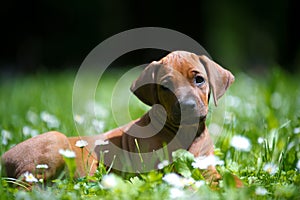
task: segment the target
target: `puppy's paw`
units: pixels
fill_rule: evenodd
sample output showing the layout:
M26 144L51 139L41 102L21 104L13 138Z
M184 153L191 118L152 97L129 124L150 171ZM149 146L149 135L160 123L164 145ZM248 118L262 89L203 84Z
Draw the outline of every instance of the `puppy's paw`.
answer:
M213 189L217 189L221 180L225 181L226 186L227 185L231 185L229 186L235 188L240 188L244 186L244 185L241 179L240 180L237 176L230 173L225 173L223 177L222 177L216 169L215 167L209 166L207 170L203 171L202 174L205 179L210 185L212 188Z
M7 176L13 178L18 178L22 176L27 172L32 173L36 175L39 174L39 175L44 174L47 178L52 177L59 173L64 167L64 162L63 158L59 153L59 149L70 149L70 146L68 142L67 138L64 134L57 132L48 132L29 139L15 146L11 149L3 154L1 160L3 166ZM47 169L45 169L43 173L40 174L36 166L43 164L47 165Z
M202 175L205 179L213 188L218 186L219 185L219 181L223 178L222 177L218 172L215 167L211 166L209 166L208 169L203 171L202 174Z

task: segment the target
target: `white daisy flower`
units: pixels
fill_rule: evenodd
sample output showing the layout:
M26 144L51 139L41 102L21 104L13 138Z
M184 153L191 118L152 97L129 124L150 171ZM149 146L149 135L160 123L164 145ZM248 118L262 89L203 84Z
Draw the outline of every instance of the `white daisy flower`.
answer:
M105 118L107 117L109 113L105 107L98 103L96 103L94 109L95 115L101 118Z
M67 158L75 158L76 156L75 152L68 149L65 150L61 149L59 151L60 154Z
M43 111L40 115L41 119L45 122L47 123L48 128L58 128L60 124L60 121L55 117L57 116L52 115L45 111Z
M178 174L174 173L168 173L170 174L166 174L162 179L170 185L174 186L175 187L180 187L178 188L184 187L184 186L181 181L181 177Z
M35 125L38 124L39 120L39 119L38 115L34 112L30 110L29 110L26 115L27 120L30 122Z
M257 187L255 191L255 194L258 195L263 196L267 194L268 192L265 188L261 187Z
M99 139L95 141L95 145L97 146L98 145L105 145L109 144L109 141L107 140L103 140Z
M174 187L170 189L169 194L169 195L171 199L175 199L184 197L185 194L183 190L175 187Z
M74 185L73 189L75 190L79 190L80 188L80 184L78 183Z
M230 145L236 149L236 150L241 151L245 151L247 152L251 150L251 144L249 139L243 136L237 135L238 136L233 136L231 140Z
M92 124L96 132L100 133L103 132L105 126L105 122L100 120L94 119L93 121L92 119Z
M24 175L25 179L26 182L30 182L30 183L34 182L38 182L38 180L34 177L32 173L26 172L22 175Z
M235 114L231 112L227 111L226 110L224 118L224 122L225 124L229 124L233 122L231 121L234 121L235 117Z
M3 145L7 145L8 144L8 140L11 140L12 139L12 135L9 131L5 130L2 130L1 133L2 139L2 143Z
M83 116L76 114L74 117L75 122L79 123L77 124L82 124L85 120Z
M88 145L88 142L84 140L78 140L77 142L76 140L75 146L81 148L82 148Z
M296 165L297 169L300 170L300 161L299 159Z
M213 155L208 155L210 156L202 156L195 158L195 160L192 164L193 167L196 168L203 169L207 169L209 166L224 165L224 161L219 159L217 156Z
M195 183L195 180L192 178L186 178L182 177L181 179L181 183L185 186L189 186Z
M37 130L33 129L28 126L24 126L22 129L23 134L25 137L29 136L33 137L38 135L39 133Z
M257 144L262 144L264 142L264 138L260 137L259 137L257 141L259 143Z
M300 127L298 127L294 128L294 132L293 130L294 134L296 134L300 133Z
M103 176L101 183L101 184L104 188L109 189L116 187L118 183L117 177L113 174L110 174Z
M22 129L23 135L25 136L29 136L30 135L31 129L29 126L24 126Z
M30 135L32 136L30 137L34 137L38 135L39 135L39 131L35 129L32 129Z
M170 185L174 187L182 188L186 186L192 185L196 181L192 178L186 178L182 177L175 173L168 173L170 174L166 174L162 179Z
M205 181L201 180L199 181L197 181L193 184L198 188L199 188L203 186L204 184L205 186Z
M278 170L278 166L276 164L272 163L266 163L263 168L263 170L267 172L271 175L274 175Z
M229 106L232 107L239 107L240 103L241 103L241 99L239 97L228 95L226 98L226 104L227 102Z
M98 117L102 118L106 118L109 114L108 110L100 104L92 100L88 102L86 106L86 110L90 113L94 114Z
M38 169L48 169L48 165L46 164L39 164L35 167Z
M169 165L169 161L168 160L164 160L158 164L157 167L157 168L161 170L162 169L168 165Z

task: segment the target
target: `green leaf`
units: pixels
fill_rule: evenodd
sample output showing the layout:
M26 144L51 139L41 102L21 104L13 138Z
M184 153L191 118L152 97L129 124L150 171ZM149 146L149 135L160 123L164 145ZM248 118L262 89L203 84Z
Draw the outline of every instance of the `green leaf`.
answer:
M194 155L189 152L185 150L181 149L178 150L172 153L172 155L174 162L174 166L177 172L178 173L187 178L190 177L191 177L192 173L191 170L193 169L191 165L191 164L194 160Z
M197 168L198 169L193 169L192 172L192 178L196 180L205 180L200 170Z
M175 161L180 160L184 162L188 162L192 163L194 160L194 155L187 151L188 150L182 149L178 149L178 150L172 153L173 160Z
M136 176L135 177L131 177L130 180L130 181L135 187L139 187L145 183L145 182Z
M177 172L183 176L187 178L187 177L191 177L191 172L189 166L188 167L187 163L181 162L176 161L175 165L174 165Z
M150 183L161 181L163 175L160 173L156 171L152 171L147 174L141 174L141 177L146 181Z

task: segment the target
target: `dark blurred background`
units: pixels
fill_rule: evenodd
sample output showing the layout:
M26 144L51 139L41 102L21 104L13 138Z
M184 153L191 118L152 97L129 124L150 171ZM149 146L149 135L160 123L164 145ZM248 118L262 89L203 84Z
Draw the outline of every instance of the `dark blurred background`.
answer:
M295 1L280 0L274 1L252 0L248 2L236 0L220 1L214 0L168 1L156 0L149 1L135 0L131 1L117 0L110 1L92 0L87 1L69 0L60 1L56 0L37 0L19 1L13 0L11 1L2 1L0 8L1 31L0 44L0 64L1 74L32 73L41 70L62 70L71 68L78 69L81 63L86 56L94 47L107 38L122 31L134 28L148 26L164 27L176 30L190 36L202 45L217 62L231 69L258 72L265 72L270 68L279 66L290 72L299 71L300 61L300 49L299 12ZM140 64L160 57L164 53L156 50L148 50L129 55L117 64Z

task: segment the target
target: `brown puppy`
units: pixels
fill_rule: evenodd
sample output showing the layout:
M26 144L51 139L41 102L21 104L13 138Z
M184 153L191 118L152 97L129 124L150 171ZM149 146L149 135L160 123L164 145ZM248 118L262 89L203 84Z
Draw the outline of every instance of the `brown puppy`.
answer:
M188 149L195 157L213 154L213 144L209 136L205 123L206 116L208 112L208 103L211 90L215 105L218 100L225 92L234 80L233 75L205 56L200 56L184 51L176 51L169 54L158 62L154 61L147 67L132 85L131 90L140 100L153 107L144 116L122 127L117 128L106 133L93 136L67 138L66 136L58 132L48 132L25 141L17 145L5 153L2 158L8 177L18 177L27 171L34 173L38 178L42 176L35 169L37 164L46 164L50 167L46 171L45 175L47 179L55 178L64 165L62 156L58 153L59 149L70 149L76 152L77 176L82 176L95 173L99 159L104 155L105 164L113 167L116 171L135 172L144 172L155 168L158 160L170 157L173 151L180 148ZM80 139L88 141L88 145L83 150L84 162L81 155L83 151L74 144ZM209 179L218 179L219 175L213 167ZM167 148L168 155L164 152Z

